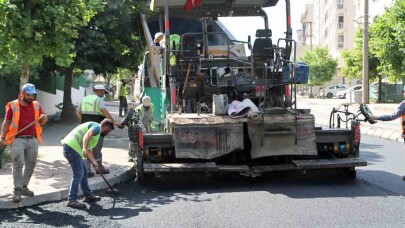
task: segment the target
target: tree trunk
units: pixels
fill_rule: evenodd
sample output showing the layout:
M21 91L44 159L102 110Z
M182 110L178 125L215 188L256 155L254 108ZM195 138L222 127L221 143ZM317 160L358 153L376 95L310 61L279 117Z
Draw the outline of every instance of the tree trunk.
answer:
M63 70L64 76L64 87L63 106L61 116L60 118L62 122L67 123L74 123L78 121L75 112L76 110L72 103L71 94L72 82L73 72L73 68L69 67L70 68L66 68Z
M382 86L382 75L379 74L378 77L378 88L377 99L377 103L381 103L382 99L382 94L381 90Z
M22 66L21 74L20 79L20 88L18 89L21 89L24 84L28 83L29 79L29 77L30 65L25 63Z

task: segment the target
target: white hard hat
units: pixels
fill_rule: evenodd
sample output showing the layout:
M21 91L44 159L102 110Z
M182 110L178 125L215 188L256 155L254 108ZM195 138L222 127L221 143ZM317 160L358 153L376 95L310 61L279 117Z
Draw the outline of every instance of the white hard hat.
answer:
M155 34L154 38L154 42L157 42L157 40L160 36L164 36L165 35L161 32L159 32Z
M98 84L94 86L93 89L96 90L104 90L107 94L109 92L105 87L104 85Z
M142 104L147 107L149 107L151 103L151 98L148 96L144 96L142 99Z

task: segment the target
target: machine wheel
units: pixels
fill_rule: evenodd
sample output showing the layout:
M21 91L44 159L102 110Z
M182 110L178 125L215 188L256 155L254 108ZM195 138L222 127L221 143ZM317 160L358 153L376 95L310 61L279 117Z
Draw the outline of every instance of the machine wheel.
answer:
M141 184L141 185L145 185L146 183L145 178L145 174L143 171L143 162L142 151L139 149L138 149L135 154L135 163L134 167L135 175L135 181Z
M333 94L332 93L328 93L327 95L327 99L328 97L329 99L333 97Z

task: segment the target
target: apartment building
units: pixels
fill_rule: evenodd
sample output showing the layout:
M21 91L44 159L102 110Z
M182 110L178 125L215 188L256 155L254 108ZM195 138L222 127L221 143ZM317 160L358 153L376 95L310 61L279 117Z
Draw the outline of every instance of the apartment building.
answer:
M344 63L343 59L341 56L341 51L354 48L354 36L359 26L362 26L364 19L364 0L312 0L306 7L301 16L301 22L302 26L301 31L297 31L302 34L299 38L299 45L304 46L298 48L301 52L297 52L298 57L305 50L308 50L309 43L308 39L311 38L313 47L318 46L327 48L332 56L338 60L338 68L342 67ZM376 16L383 14L385 10L385 7L389 7L393 2L395 0L369 0L369 22L372 23ZM325 83L325 86L342 83L350 85L360 83L357 81L353 81L349 82L340 74L338 69L338 73L333 78L331 82ZM307 25L311 25L310 29ZM308 34L311 32L310 37ZM312 13L308 12L312 10Z

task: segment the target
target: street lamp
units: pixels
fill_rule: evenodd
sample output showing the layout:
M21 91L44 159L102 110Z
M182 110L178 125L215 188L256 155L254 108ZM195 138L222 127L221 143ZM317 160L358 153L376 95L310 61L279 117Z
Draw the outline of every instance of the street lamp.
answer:
M369 74L368 76L369 70L369 51L368 42L369 38L368 33L368 13L369 9L368 0L364 0L364 10L363 39L363 65L362 86L363 90L362 99L362 103L367 104L369 103Z

